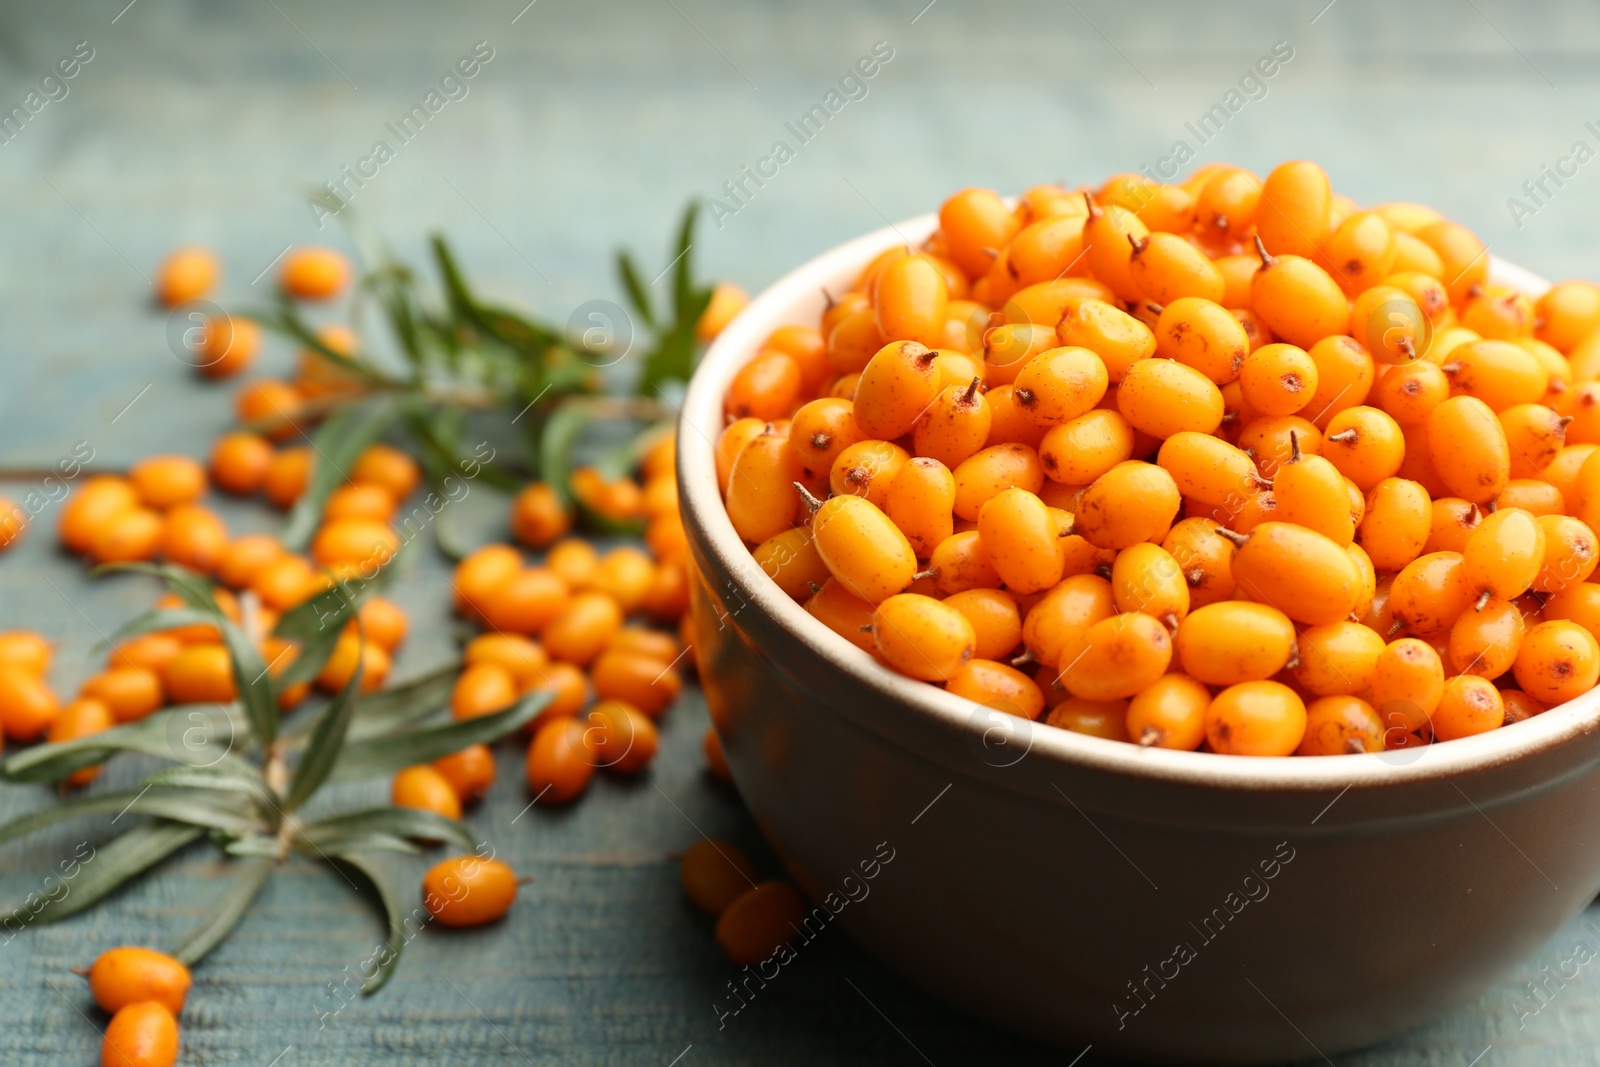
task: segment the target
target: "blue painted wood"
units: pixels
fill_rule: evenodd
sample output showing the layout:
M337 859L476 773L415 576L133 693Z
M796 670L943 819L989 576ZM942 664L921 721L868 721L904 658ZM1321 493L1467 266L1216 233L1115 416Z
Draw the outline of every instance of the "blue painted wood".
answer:
M225 306L260 304L271 277L250 283L289 242L349 243L336 224L318 230L305 195L388 140L396 154L352 198L353 208L414 259L433 228L452 233L482 286L560 320L590 297L615 298L610 251L625 243L665 266L668 231L688 196L721 196L738 211L702 229L696 251L709 271L756 288L843 238L926 209L962 183L1014 189L1048 178L1082 181L1159 162L1182 139L1204 160L1230 158L1261 170L1298 155L1326 161L1338 188L1360 200L1425 199L1478 229L1498 253L1552 277L1591 273L1600 224L1600 170L1586 165L1517 226L1505 202L1589 132L1599 32L1580 5L1310 3L989 5L946 0L720 5L709 0L322 5L107 0L0 12L0 112L13 106L82 40L95 55L0 151L0 201L8 206L0 257L0 471L39 471L85 442L105 470L158 450L201 454L229 420L223 389L195 380L168 350L165 318L147 305L146 276L175 242L208 242L226 259ZM527 813L518 752L501 752L501 784L471 822L535 882L506 923L488 931L422 934L382 995L345 1004L335 993L381 933L365 904L334 874L298 860L276 878L238 932L199 972L184 1023L185 1063L608 1063L1059 1063L1068 1058L960 1017L828 933L721 1030L712 1007L733 974L677 888L673 855L705 831L747 846L765 874L778 867L734 797L699 771L704 706L693 692L669 716L655 769L641 782L602 780L574 810ZM86 917L0 941L0 1061L24 1065L93 1061L101 1018L69 971L111 943L175 941L221 884L222 866L198 848ZM1585 967L1535 1000L1522 984L1558 973L1578 943L1600 948L1600 932L1579 920L1499 986L1449 1018L1340 1065L1590 1064L1600 1032L1600 985ZM37 627L62 642L54 682L67 691L89 672L96 634L143 608L153 587L138 577L91 582L39 532L0 560L0 627ZM451 653L443 567L424 558L395 592L418 628L396 670L417 674ZM71 826L0 852L0 894L21 894L97 829ZM481 40L494 57L406 144L387 130ZM787 129L881 40L894 56L805 144ZM1205 144L1189 129L1279 40L1294 56ZM736 206L718 191L783 139L796 156ZM1397 886L1395 915L1340 917L1337 922L1426 922L1427 907ZM39 790L0 789L0 815L46 802ZM233 530L272 528L267 511L227 505ZM290 352L272 345L260 370L286 372ZM381 783L348 788L347 798L380 799ZM411 883L421 864L399 860L394 868ZM104 786L138 777L125 765Z

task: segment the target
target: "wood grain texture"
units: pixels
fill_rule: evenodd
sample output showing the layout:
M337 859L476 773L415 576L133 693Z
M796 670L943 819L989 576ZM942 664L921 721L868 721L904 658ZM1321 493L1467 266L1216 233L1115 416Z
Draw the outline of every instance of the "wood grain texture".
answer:
M86 441L102 470L160 450L200 455L229 420L224 390L197 381L168 350L165 317L148 307L146 278L165 249L188 239L214 245L226 260L225 307L261 304L270 278L250 283L290 242L348 243L336 224L318 231L305 192L353 164L479 40L495 57L352 201L406 256L419 258L428 232L449 231L481 286L560 320L591 297L617 299L609 255L626 243L660 267L675 214L688 197L711 195L766 153L879 40L894 47L893 60L733 216L703 227L696 251L709 271L757 288L841 239L928 208L963 183L1013 190L1042 179L1083 181L1157 162L1177 142L1260 169L1299 155L1326 161L1338 188L1362 200L1425 199L1478 229L1497 253L1552 277L1594 273L1600 170L1584 168L1518 228L1505 201L1587 132L1600 32L1579 5L1335 3L986 5L955 0L719 5L710 0L344 4L102 0L0 11L0 111L17 104L56 60L87 39L96 56L0 153L0 195L9 210L0 255L0 471L38 471ZM275 879L233 938L200 969L184 1022L184 1064L669 1064L1063 1063L1070 1059L952 1013L830 932L721 1029L712 1007L734 974L677 888L673 855L703 832L734 838L772 875L778 867L734 797L700 773L704 704L691 692L669 716L655 769L641 782L602 781L570 812L525 808L519 752L500 752L501 783L470 821L519 869L537 877L501 927L417 937L392 984L374 999L352 998L340 985L381 934L369 907L332 871L295 860ZM28 1066L93 1061L102 1019L69 969L113 943L175 943L228 872L197 847L88 916L0 941L0 1062ZM1479 1001L1425 1029L1338 1063L1371 1067L1591 1063L1600 1033L1600 983L1586 966L1535 1001L1523 985L1557 972L1578 942L1600 950L1600 911L1591 911ZM48 543L53 507L22 549L0 557L0 627L36 627L62 643L54 683L68 691L91 670L95 641L150 600L152 584L132 577L93 582ZM440 562L422 557L396 594L417 627L396 673L416 674L449 657L454 637ZM0 893L20 896L81 841L103 840L103 819L0 850ZM1186 129L1279 40L1295 57L1205 145ZM1427 923L1428 905L1396 885L1392 914L1306 917L1337 937L1341 923ZM232 529L270 529L276 518L249 505L226 507ZM46 802L41 790L4 788L0 815ZM1010 902L974 922L1025 922L1028 902ZM260 370L285 372L291 353L275 344ZM347 788L345 800L381 798L382 783ZM414 885L421 862L398 860L399 877ZM136 780L127 764L96 789ZM1511 845L1484 863L1522 862Z

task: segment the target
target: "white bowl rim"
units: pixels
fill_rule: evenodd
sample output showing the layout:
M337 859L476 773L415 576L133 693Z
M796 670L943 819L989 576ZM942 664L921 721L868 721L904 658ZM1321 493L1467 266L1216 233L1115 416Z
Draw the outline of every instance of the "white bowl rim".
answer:
M757 296L722 332L704 356L691 381L681 413L678 454L685 512L701 525L709 549L725 563L739 595L774 619L784 630L864 686L893 698L907 712L929 717L980 742L985 726L972 716L973 703L933 685L895 673L811 616L758 567L726 515L715 474L714 441L723 424L722 398L729 381L775 326L791 323L814 324L824 303L826 287L842 288L873 255L896 244L918 244L937 228L937 216L930 213L881 228L828 250L791 271ZM1391 753L1370 753L1320 759L1300 757L1249 757L1145 747L1052 728L1031 731L1029 756L1134 777L1203 787L1252 791L1392 787L1473 773L1514 761L1600 727L1600 687L1523 722L1469 738L1427 746L1409 763ZM1491 256L1491 278L1536 297L1550 284L1528 270Z

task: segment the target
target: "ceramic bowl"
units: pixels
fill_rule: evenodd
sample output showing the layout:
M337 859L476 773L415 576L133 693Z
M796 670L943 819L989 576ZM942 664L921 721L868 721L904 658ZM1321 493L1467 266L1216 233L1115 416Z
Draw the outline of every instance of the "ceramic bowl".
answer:
M1515 726L1428 748L1336 758L1249 758L1151 749L1094 738L1003 715L890 671L809 616L757 567L723 511L712 456L726 385L775 326L818 321L826 289L841 292L876 253L896 243L920 243L937 224L929 215L858 238L801 266L758 297L711 346L688 391L677 441L683 514L698 571L692 590L696 650L709 705L740 793L797 883L818 903L794 950L835 924L889 966L955 1007L1066 1048L1161 1062L1248 1064L1324 1056L1383 1040L1468 1000L1538 948L1600 890L1600 690ZM1494 276L1536 294L1543 281L1500 262Z

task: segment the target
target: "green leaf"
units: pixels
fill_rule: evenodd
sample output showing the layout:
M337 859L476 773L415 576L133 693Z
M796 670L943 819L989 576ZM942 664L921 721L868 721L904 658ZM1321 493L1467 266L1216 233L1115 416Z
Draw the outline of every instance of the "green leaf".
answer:
M187 966L194 967L227 937L242 919L276 867L276 859L272 857L253 857L242 863L240 872L222 896L219 906L205 922L174 950L173 955Z
M162 578L171 590L191 607L215 616L222 616L220 608L213 596L209 582L202 576L186 569L171 564L140 562L120 562L97 565L89 572L92 577L111 572L126 571L145 573Z
M675 324L680 327L687 321L692 330L704 308L704 301L696 307L696 292L693 281L692 254L694 228L699 207L699 201L691 200L686 208L680 224L674 272L674 296Z
M105 647L118 644L127 639L145 634L192 625L214 625L216 620L211 612L193 608L156 608L144 612L125 623L97 647Z
M248 833L260 827L245 809L214 794L209 795L194 789L164 789L146 788L121 790L91 795L81 795L59 799L48 806L28 813L0 825L0 843L23 837L60 822L95 814L117 813L114 823L125 814L154 816L234 833Z
M334 770L335 778L345 780L388 774L405 767L434 760L476 743L491 743L513 732L534 719L550 701L551 693L536 691L504 710L473 718L432 725L347 744Z
M355 701L355 713L346 739L352 740L375 736L409 724L447 707L454 683L461 669L460 663L454 663L415 678L360 697ZM319 720L315 715L296 718L284 736L299 736L311 731Z
M294 842L293 847L301 853L325 858L332 855L340 855L347 852L393 852L417 856L422 850L409 841L399 836L387 833L362 831L327 835L326 840L315 842L303 838Z
M29 900L0 916L0 927L31 922L52 923L82 911L200 837L205 832L200 828L175 822L155 821L129 830L103 846L76 866L74 873L59 881L67 890L54 900L46 896Z
M342 580L284 613L274 630L274 636L297 643L299 649L295 659L278 677L277 685L283 688L314 679L324 667L348 621L357 615L360 607L369 598L386 587L398 572L399 552L370 577Z
M236 698L249 721L253 737L263 747L270 746L276 737L279 715L276 683L262 658L258 645L245 634L241 627L224 617L219 617L223 641L229 652L235 684Z
M41 744L20 751L0 763L0 776L15 782L54 782L76 771L100 762L118 752L132 751L191 765L251 766L230 752L235 741L250 736L234 705L180 705L153 713L142 720L66 742ZM191 762L179 753L179 746L196 756ZM198 744L191 742L190 735L198 730L203 732Z
M332 491L348 479L346 474L364 448L378 439L395 419L395 406L385 399L364 404L342 407L323 422L312 441L312 464L307 485L291 509L282 536L284 546L294 551L304 550L320 522L324 505Z
M274 835L258 834L239 838L228 843L223 850L230 855L245 857L268 857L278 859L279 843Z
M570 402L563 405L547 418L542 429L539 450L540 478L554 488L565 507L572 508L575 502L570 483L575 446L583 428L592 421L592 416L581 402Z
M144 783L152 786L197 789L206 789L243 795L255 800L265 800L275 808L282 805L263 775L248 764L241 761L215 766L180 766L164 769L146 777Z
M388 932L387 941L375 972L363 983L363 992L369 995L378 991L389 979L398 963L407 940L407 932L404 921L405 909L401 898L380 868L358 851L349 851L334 858L360 873L368 882L379 898Z
M617 268L630 302L646 326L653 331L657 329L657 325L647 288L643 283L630 253L624 250L617 253Z
M424 810L389 806L362 810L327 818L301 828L301 837L331 852L329 842L348 835L364 833L382 833L424 842L447 842L471 851L478 843L473 834L460 822Z
M297 811L326 780L339 758L351 720L357 708L355 696L359 692L364 672L359 661L346 684L323 713L295 770L285 802L288 811Z

